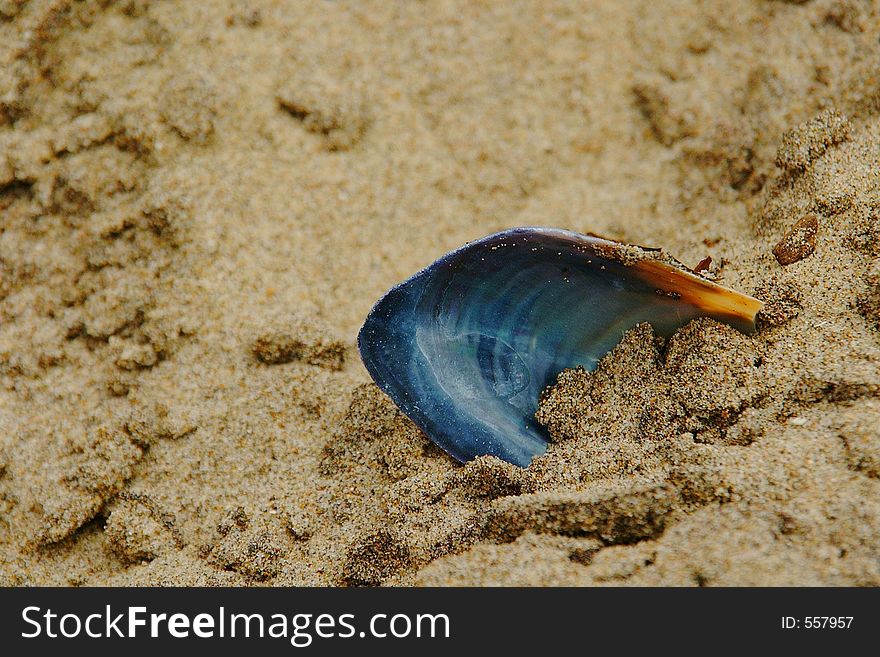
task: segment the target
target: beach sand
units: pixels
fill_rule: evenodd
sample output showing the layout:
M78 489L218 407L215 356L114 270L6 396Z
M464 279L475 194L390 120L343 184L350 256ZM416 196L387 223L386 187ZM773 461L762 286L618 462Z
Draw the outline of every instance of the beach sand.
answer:
M0 0L0 585L879 585L880 581L880 4L870 0L773 1L375 2ZM692 267L711 255L707 277L765 301L755 336L700 319L662 343L645 324L630 331L594 373L566 370L537 410L554 442L527 470L485 456L462 467L438 449L372 384L355 350L356 330L383 291L467 240L518 225L549 225L659 248Z

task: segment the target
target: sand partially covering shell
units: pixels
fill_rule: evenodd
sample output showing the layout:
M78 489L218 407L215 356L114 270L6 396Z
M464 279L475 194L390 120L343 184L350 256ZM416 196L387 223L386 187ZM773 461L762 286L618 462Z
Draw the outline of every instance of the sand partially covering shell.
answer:
M0 585L360 585L396 584L655 585L880 585L880 26L877 3L849 0L712 2L370 2L14 0L0 3ZM517 225L548 225L658 247L692 267L711 255L706 276L765 301L753 337L708 320L696 320L664 342L645 324L632 329L595 371L565 370L537 409L554 442L527 470L485 456L461 467L437 448L370 382L354 347L356 332L372 304L386 289L467 240Z

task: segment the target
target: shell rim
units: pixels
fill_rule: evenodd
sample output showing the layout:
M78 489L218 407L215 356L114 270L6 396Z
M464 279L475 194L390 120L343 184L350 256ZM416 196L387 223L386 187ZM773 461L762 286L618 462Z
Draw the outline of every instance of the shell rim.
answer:
M520 226L495 232L475 240L467 241L462 245L440 256L413 274L389 288L372 306L366 317L370 317L377 309L386 297L424 275L437 266L447 263L466 250L506 235L513 236L524 233L540 232L548 235L572 239L589 244L603 244L611 246L630 246L649 252L662 253L662 248L649 247L617 241L595 235L585 234L566 229L544 226ZM706 287L714 292L733 293L754 305L754 311L750 317L754 322L754 317L763 305L761 301L751 296L721 285L701 276L676 259L671 258L678 265L673 265L658 259L647 259L654 265L686 277ZM358 333L358 350L361 351L364 325Z

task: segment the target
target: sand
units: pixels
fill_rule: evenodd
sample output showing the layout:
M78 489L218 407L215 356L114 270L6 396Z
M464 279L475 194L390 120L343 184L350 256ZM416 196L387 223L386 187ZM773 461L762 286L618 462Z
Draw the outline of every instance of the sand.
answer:
M0 0L0 585L879 585L880 564L880 5L869 0L609 2L373 2ZM516 225L551 225L662 249L692 267L711 256L705 276L764 300L758 332L750 337L708 320L697 320L663 343L646 324L631 330L594 373L568 369L545 396L537 415L554 437L548 452L524 470L487 457L461 467L433 445L370 381L355 351L355 333L371 305L387 288L467 240Z

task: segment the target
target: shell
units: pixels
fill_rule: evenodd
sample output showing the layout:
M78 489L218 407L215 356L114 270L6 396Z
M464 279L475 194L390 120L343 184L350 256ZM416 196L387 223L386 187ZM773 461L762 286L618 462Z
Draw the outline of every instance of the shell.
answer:
M513 228L475 241L445 255L385 294L371 310L357 338L361 357L374 382L438 445L461 462L490 454L522 467L547 449L547 432L534 420L540 394L563 369L579 366L592 370L630 328L649 321L657 334L667 337L695 317L706 316L725 322L744 332L752 332L760 301L700 278L675 261L654 251L554 228Z

